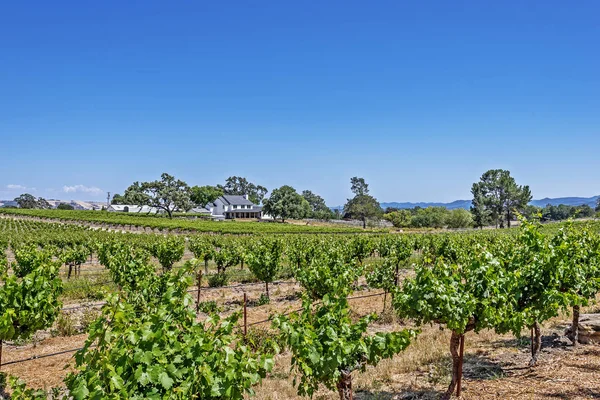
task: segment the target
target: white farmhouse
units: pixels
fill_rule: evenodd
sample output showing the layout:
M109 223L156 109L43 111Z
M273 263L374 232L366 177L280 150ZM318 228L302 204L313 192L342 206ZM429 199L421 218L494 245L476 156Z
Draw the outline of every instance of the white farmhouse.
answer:
M242 196L238 195L223 195L216 199L213 203L206 206L206 207L211 213L212 217L218 219L222 218L226 219L245 218L261 218L262 211L262 207L253 203L249 200L247 195Z
M228 219L245 218L260 219L262 215L262 206L257 205L250 201L247 195L243 196L239 195L224 195L219 197L212 203L207 204L205 207L196 207L188 211L190 214L205 215L217 220ZM110 212L124 212L129 213L152 214L165 212L155 207L132 205L110 205L106 210Z

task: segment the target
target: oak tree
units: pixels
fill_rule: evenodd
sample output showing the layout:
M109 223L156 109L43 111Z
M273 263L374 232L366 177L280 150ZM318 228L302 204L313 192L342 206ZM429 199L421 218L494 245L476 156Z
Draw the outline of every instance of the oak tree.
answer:
M264 204L263 211L276 219L280 218L284 223L286 219L300 219L310 215L310 205L293 187L286 185L272 191L270 197L264 200Z

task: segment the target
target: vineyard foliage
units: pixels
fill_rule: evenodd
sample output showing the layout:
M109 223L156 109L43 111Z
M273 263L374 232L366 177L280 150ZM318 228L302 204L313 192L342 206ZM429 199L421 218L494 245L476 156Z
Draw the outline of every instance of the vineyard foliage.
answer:
M247 262L249 268L256 277L265 283L266 287L266 296L269 297L269 283L273 282L282 265L283 242L278 238L260 238L249 245L245 253Z
M231 234L280 233L354 233L362 232L361 228L347 227L328 227L272 223L226 222L188 219L184 218L174 219L152 215L141 214L135 215L123 213L114 213L98 211L58 210L28 209L1 209L0 214L13 215L64 221L84 222L94 224L145 228L150 229L157 229L162 231L177 230L184 230L192 232L220 233Z
M62 304L59 299L62 289L62 282L58 277L59 265L49 260L46 254L37 250L31 250L31 254L27 256L21 254L20 260L26 264L20 265L18 261L10 265L15 273L9 273L8 268L4 268L0 275L0 315L0 341L22 339L28 339L37 331L51 326L60 311Z
M211 286L225 285L237 269L247 266L253 278L268 285L287 273L303 288L301 311L275 318L274 327L282 335L292 356L298 392L310 396L321 385L339 392L343 399L351 392L352 374L402 351L416 335L416 330L373 334L366 330L376 317L351 318L347 297L364 285L392 293L393 305L398 316L419 325L434 323L451 330L452 380L445 397L451 394L460 377L459 345L467 333L490 329L520 336L529 329L532 337L532 364L538 362L541 324L565 310L572 310L575 322L580 308L592 301L600 290L600 223L570 223L543 226L523 220L518 229L429 234L274 234L259 231L251 235L212 235L187 232L180 235L146 234L108 231L74 224L0 217L0 340L22 339L50 326L61 308L60 298L63 285L86 260L96 258L115 287L103 293L106 301L100 317L90 326L85 348L76 355L76 369L64 382L74 399L105 398L244 398L273 366L273 355L262 346L247 346L240 334L238 314L223 319L213 312L219 308L202 307L210 315L203 321L196 319L196 307L188 292L204 266L205 278ZM16 392L33 393L14 380ZM400 271L408 268L414 270L401 279ZM186 250L196 258L184 263ZM68 268L69 273L60 275L61 268ZM151 217L128 217L142 221ZM209 272L209 262L216 268Z
M238 338L234 331L238 314L222 320L216 314L201 322L197 322L195 314L191 307L192 299L186 292L191 280L185 276L189 271L182 269L180 271L148 276L144 281L145 289L141 295L132 287L109 297L101 317L91 326L85 347L76 356L76 371L66 378L67 387L74 399L107 398L242 399L246 393L252 393L252 387L260 382L273 365L273 356L252 353Z
M292 353L292 367L300 377L299 381L293 380L299 395L312 396L322 383L330 390L338 390L342 399L351 399L352 378L351 373L356 370L364 371L367 365L375 365L383 359L392 357L407 347L416 335L416 331L406 330L370 335L366 334L369 324L377 318L374 314L362 318L356 322L351 321L348 301L345 296L339 297L334 294L324 296L321 302L316 304L309 296L305 296L301 313L290 317L279 317L275 319L274 326L280 329Z

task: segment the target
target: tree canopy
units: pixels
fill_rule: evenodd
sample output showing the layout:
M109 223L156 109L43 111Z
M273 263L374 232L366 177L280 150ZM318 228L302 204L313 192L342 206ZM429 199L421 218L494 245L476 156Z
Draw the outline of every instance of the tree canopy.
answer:
M14 200L20 208L27 209L50 209L51 207L50 205L44 198L40 197L37 198L30 194L26 193L22 194L16 198Z
M368 185L363 178L353 177L351 180L351 190L355 195L352 199L348 199L346 204L344 207L344 213L351 218L360 219L363 223L363 228L366 228L366 220L373 218L377 218L381 216L383 211L380 206L378 201L374 197L369 195Z
M309 190L304 190L302 193L302 197L308 202L312 211L312 218L329 220L333 218L334 214L332 210L327 206L324 199L320 196L316 194Z
M397 228L411 227L420 228L441 228L446 227L454 229L472 227L473 225L473 217L470 211L461 208L457 209L449 210L445 207L437 206L439 207L429 207L423 208L419 207L415 207L411 209L404 209L388 212L383 215L383 218L389 221Z
M225 185L217 185L218 189L222 190L223 194L230 195L248 195L250 201L256 204L261 204L268 191L266 187L249 182L245 177L232 176L226 179Z
M553 220L553 221L570 219L571 218L586 218L594 216L594 210L589 206L585 204L578 206L573 206L561 204L556 206L548 204L545 208L540 210L542 215L542 220L547 221Z
M515 211L520 211L525 208L528 203L532 198L531 192L529 186L519 186L508 170L496 169L486 171L481 177L480 181L473 184L471 191L473 195L473 210L476 225L481 226L487 222L487 215L491 216L491 222L497 226L504 227L504 221L510 227L511 221L515 215Z
M57 209L62 210L74 210L74 207L70 204L64 203L60 203L57 207Z
M473 225L473 218L471 213L467 210L459 208L460 209L454 209L449 211L445 221L448 228L455 228L453 229L472 227Z
M125 199L123 195L116 193L115 193L111 201L111 204L116 205L126 204L125 201Z
M172 213L176 210L186 211L192 208L193 204L190 198L190 190L188 185L184 182L176 179L167 173L163 173L160 180L149 182L134 182L125 192L124 199L129 204L146 205L166 211L170 219L172 217Z
M264 200L264 204L263 211L267 214L271 215L274 219L280 218L283 222L287 219L300 219L305 217L311 213L311 208L307 200L299 194L296 191L293 187L286 185L273 190L269 198Z
M412 214L410 210L406 209L398 210L399 209L392 210L394 209L388 211L389 207L383 216L383 218L392 223L394 227L399 228L403 228L410 227L412 222Z
M443 228L446 224L446 219L448 214L448 210L444 207L427 207L417 209L412 219L411 225L414 227L421 228L429 227L434 228Z
M356 195L367 195L369 192L368 185L363 178L356 177L352 177L351 180L351 191Z
M203 186L194 186L190 188L190 197L192 202L197 205L204 207L208 204L213 203L216 199L224 194L223 190L221 188L214 186L207 185Z

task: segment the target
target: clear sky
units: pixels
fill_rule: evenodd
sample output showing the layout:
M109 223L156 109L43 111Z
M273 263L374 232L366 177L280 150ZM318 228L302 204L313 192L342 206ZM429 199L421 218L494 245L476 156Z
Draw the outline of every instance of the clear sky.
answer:
M470 198L470 186L487 168L508 168L521 184L530 184L534 197L591 196L600 193L600 1L585 1L315 1L54 1L3 1L0 6L0 199L11 199L24 191L47 197L65 199L104 199L105 191L122 192L134 180L154 180L165 170L191 184L218 184L231 175L243 176L270 189L286 184L320 193L331 206L341 204L350 196L349 178L362 175L379 201L447 201Z

